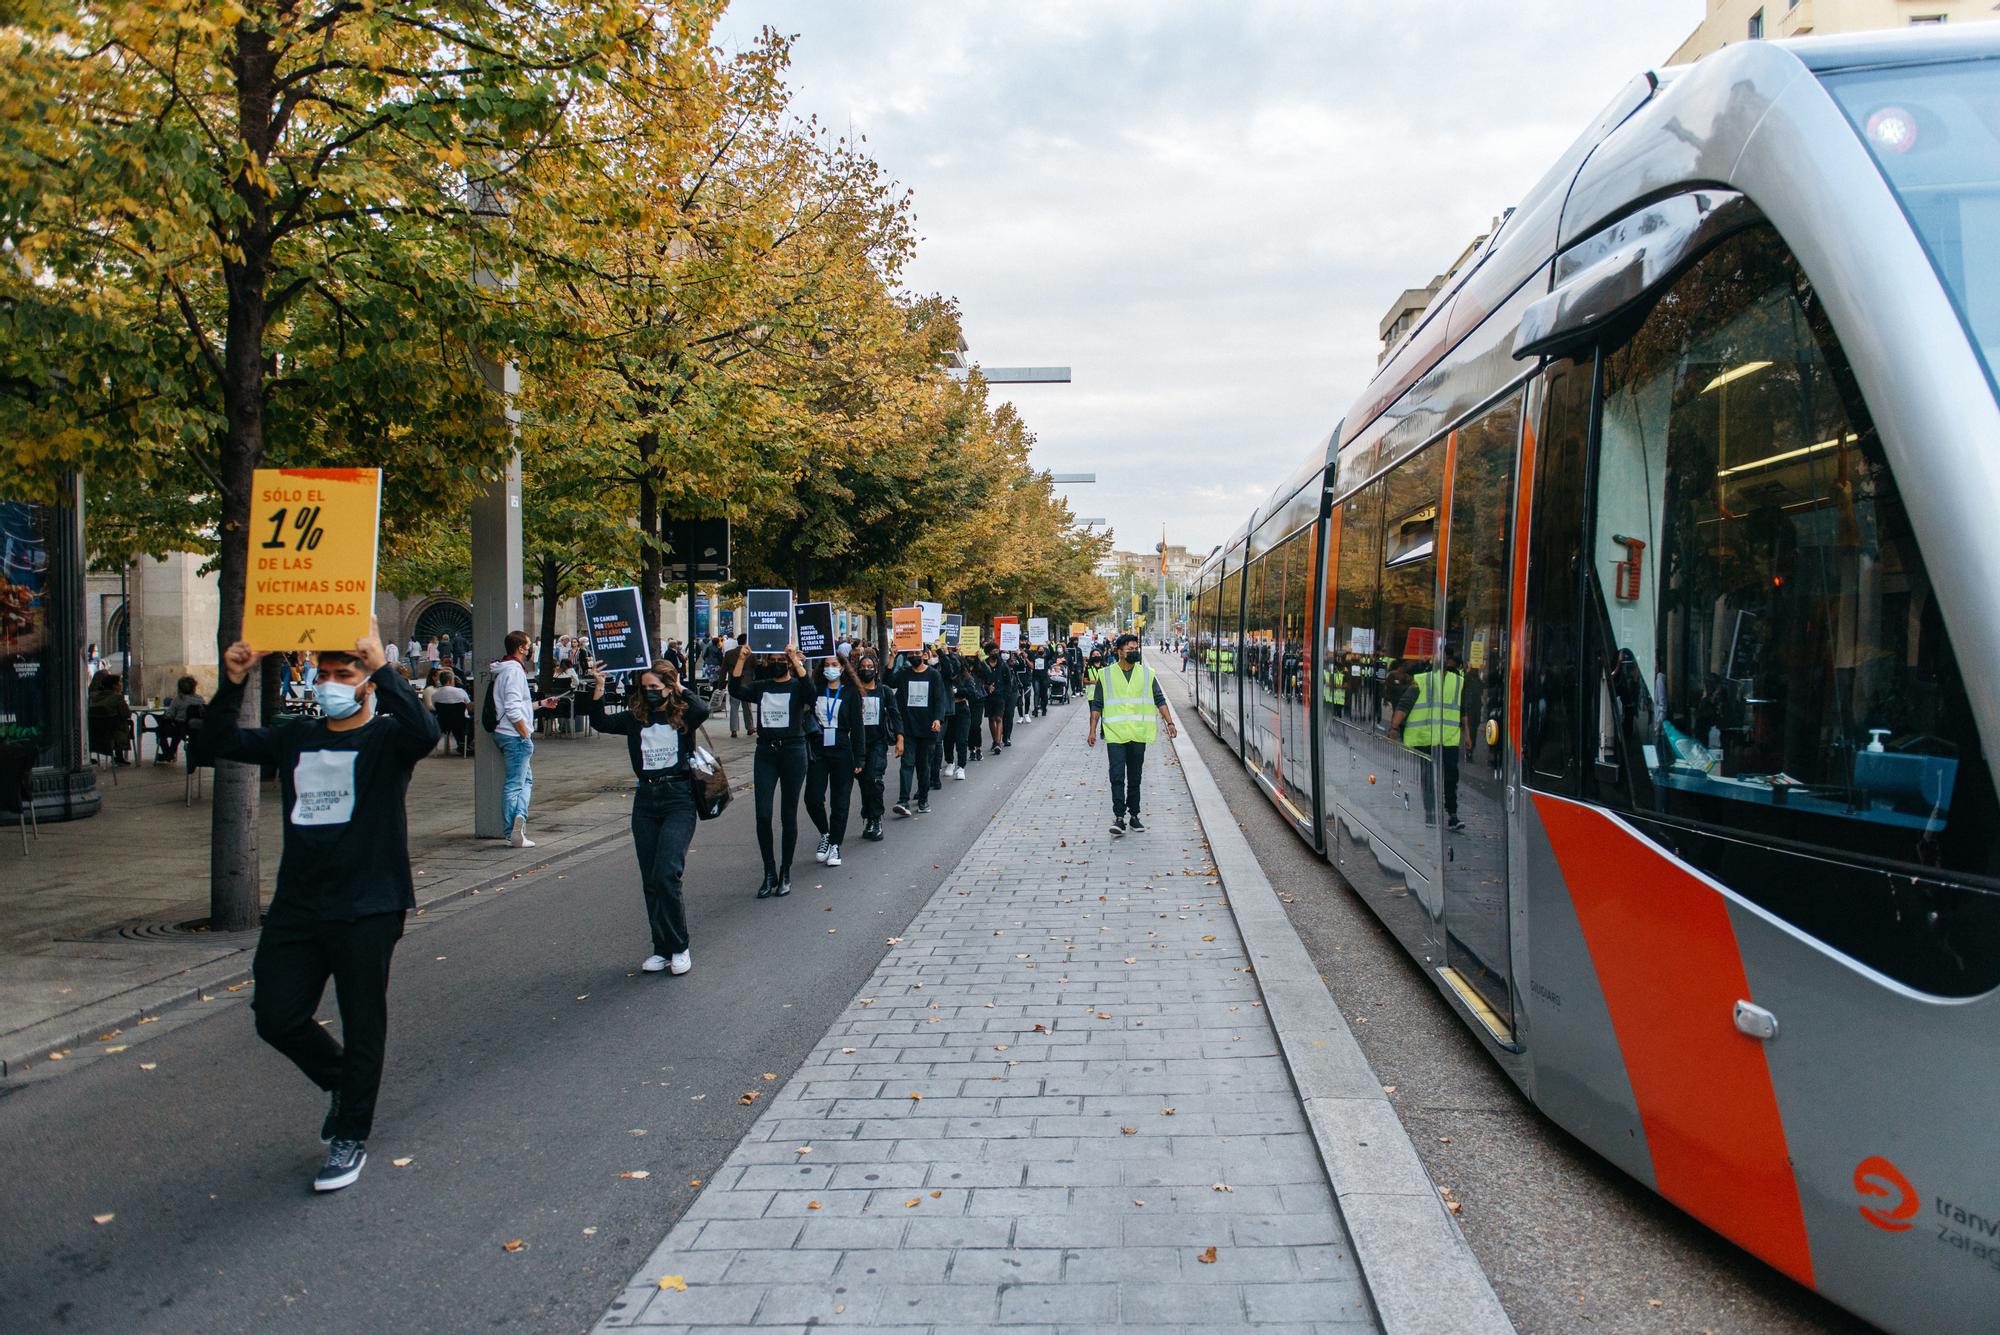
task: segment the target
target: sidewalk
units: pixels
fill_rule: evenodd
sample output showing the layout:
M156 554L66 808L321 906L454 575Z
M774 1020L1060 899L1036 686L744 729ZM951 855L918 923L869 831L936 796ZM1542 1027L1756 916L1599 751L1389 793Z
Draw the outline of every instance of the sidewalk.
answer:
M99 769L103 806L98 815L81 821L43 824L25 859L7 829L0 843L0 1074L7 1077L44 1063L167 1006L237 983L248 975L256 932L226 936L172 931L175 924L206 917L211 808L206 794L187 807L183 769L145 764L111 773ZM471 836L473 762L439 753L418 764L408 794L410 848L420 910L505 882L530 870L628 834L631 782L623 740L594 736L537 736L532 835L539 847L525 851ZM266 903L275 877L281 840L277 785L266 784L260 802L260 850ZM728 773L747 781L750 742L710 729Z
M1102 752L1085 749L1080 716L1056 740L825 1037L605 1315L599 1329L799 1329L823 1323L900 1330L1185 1330L1217 1335L1240 1329L1347 1332L1377 1329L1374 1309L1317 1145L1214 865L1173 745L1149 748L1147 832L1112 838Z

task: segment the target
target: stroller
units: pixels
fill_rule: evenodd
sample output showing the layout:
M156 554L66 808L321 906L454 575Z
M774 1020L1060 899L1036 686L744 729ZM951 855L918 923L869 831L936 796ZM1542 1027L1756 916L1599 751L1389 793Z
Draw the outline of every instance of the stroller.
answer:
M1047 690L1048 704L1053 705L1067 705L1071 700L1071 692L1066 675L1059 673L1050 673Z

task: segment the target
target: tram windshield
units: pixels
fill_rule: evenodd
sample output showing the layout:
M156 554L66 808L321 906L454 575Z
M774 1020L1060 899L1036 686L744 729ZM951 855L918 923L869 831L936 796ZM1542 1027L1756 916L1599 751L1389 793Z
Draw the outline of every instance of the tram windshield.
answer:
M2000 386L2000 243L2000 104L2000 62L1972 61L1831 73L1824 81L1905 209L1954 302L1993 383Z

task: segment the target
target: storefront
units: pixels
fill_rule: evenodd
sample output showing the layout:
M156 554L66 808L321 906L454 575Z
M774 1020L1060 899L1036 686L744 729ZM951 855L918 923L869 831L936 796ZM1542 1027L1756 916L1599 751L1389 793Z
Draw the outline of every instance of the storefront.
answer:
M101 800L85 756L83 587L84 573L81 507L72 481L66 506L48 506L0 500L0 744L34 747L33 796L39 820L81 819L97 812Z

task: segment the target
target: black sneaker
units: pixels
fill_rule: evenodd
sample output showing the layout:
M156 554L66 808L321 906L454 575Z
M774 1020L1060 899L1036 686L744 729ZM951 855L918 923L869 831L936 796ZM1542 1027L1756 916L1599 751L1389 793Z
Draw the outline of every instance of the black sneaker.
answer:
M334 1138L334 1129L339 1115L341 1103L341 1095L339 1089L331 1092L329 1109L323 1122L319 1139L322 1144L331 1144Z
M1147 828L1143 823L1138 812L1134 811L1129 818L1129 829L1135 832L1141 832Z
M780 871L777 885L773 893L778 897L788 896L792 891L789 868L785 868Z
M982 760L982 754L980 749L975 748L970 751L970 760L973 762L978 762Z
M358 1140L334 1139L327 1160L314 1178L313 1187L314 1192L331 1192L347 1187L357 1180L366 1162L365 1143Z
M777 883L775 877L767 872L764 877L757 892L756 898L767 898L777 893Z
M931 809L928 801L919 801L914 809L917 814L931 814Z
M882 841L884 837L882 833L879 821L872 821L864 824L863 839L869 841Z
M1109 827L1109 832L1115 836L1123 836L1127 831L1127 823L1122 816L1114 817Z
M1467 828L1465 823L1457 815L1451 815L1447 821L1447 828L1454 832L1462 832Z

